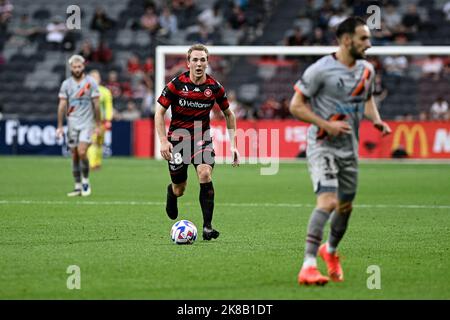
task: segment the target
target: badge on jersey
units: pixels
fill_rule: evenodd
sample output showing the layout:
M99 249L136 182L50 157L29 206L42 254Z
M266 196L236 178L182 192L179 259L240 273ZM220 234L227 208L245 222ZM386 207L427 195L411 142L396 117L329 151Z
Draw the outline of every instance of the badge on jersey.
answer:
M207 97L210 97L212 94L212 90L208 88L204 91L204 95Z

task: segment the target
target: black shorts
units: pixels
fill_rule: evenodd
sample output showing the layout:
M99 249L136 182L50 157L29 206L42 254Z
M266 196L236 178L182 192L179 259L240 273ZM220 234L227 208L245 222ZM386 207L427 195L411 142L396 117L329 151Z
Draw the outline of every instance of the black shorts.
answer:
M167 162L168 164L171 180L175 184L179 184L185 182L187 179L187 172L189 164L193 164L195 168L200 164L207 164L214 168L214 162L215 154L212 141L196 140L189 140L173 141L169 139L173 146L172 156L172 160Z

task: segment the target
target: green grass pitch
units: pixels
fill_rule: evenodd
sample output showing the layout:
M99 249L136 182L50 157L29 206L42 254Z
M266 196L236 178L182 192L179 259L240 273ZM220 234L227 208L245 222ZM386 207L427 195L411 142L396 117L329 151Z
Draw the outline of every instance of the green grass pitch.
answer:
M192 246L178 246L171 243L169 232L173 222L166 217L164 207L166 187L169 181L166 163L149 160L127 159L106 159L102 170L90 173L93 193L90 197L67 198L65 194L73 187L70 160L58 157L0 157L0 299L337 299L450 299L449 251L450 219L450 166L446 164L380 163L361 163L359 190L349 228L340 248L346 280L342 283L330 283L323 287L299 287L296 279L302 259L306 227L315 200L305 162L281 164L278 175L261 176L259 165L242 165L238 168L217 164L213 175L216 194L214 225L222 234L219 238L210 242L203 241L200 236ZM190 166L187 193L179 201L180 219L190 219L201 229L202 219L198 199L199 185ZM81 290L69 290L66 285L69 265L79 265L81 274ZM366 271L372 264L380 267L381 289L368 290L367 281L371 274ZM319 268L325 272L324 264L319 260Z

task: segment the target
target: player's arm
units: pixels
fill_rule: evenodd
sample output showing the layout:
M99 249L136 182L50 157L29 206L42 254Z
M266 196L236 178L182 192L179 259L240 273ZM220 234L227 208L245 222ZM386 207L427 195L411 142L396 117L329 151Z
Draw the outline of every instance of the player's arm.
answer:
M236 122L236 118L234 112L228 108L222 111L225 117L226 121L227 128L230 140L231 153L233 158L232 166L239 166L239 153L236 147L236 143L235 139L236 135L236 129L237 127Z
M98 134L101 130L101 116L99 102L99 98L98 96L92 98L92 101L94 109L94 114L96 126L96 130Z
M388 124L383 121L382 120L375 102L373 95L366 101L365 106L365 108L364 113L365 117L372 121L373 125L377 129L381 132L383 136L387 135L391 133L391 130Z
M62 137L64 132L63 129L63 121L64 115L67 105L67 99L63 98L60 98L59 100L57 116L57 127L56 134L57 138L61 138Z
M296 90L291 100L289 109L291 113L296 119L309 123L311 123L326 131L329 135L334 136L345 133L350 133L351 129L348 123L344 121L329 121L324 119L313 112L311 108L304 95L296 88Z
M166 134L165 123L165 114L167 110L164 106L160 106L157 110L155 114L155 125L156 129L160 142L160 152L162 157L166 160L170 161L171 159L171 154L173 149L173 145L169 142Z

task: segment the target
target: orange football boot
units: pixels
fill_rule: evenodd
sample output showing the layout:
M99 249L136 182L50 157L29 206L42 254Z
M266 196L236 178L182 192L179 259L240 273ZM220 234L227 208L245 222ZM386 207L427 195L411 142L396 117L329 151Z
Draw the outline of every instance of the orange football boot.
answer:
M331 280L335 282L342 282L344 279L343 271L340 262L339 257L337 253L332 254L327 252L327 243L325 243L320 246L319 251L319 256L323 259L327 266L328 272L328 274Z
M302 267L298 275L298 283L301 285L324 285L329 282L329 278L327 277L322 275L318 269L314 266L309 266L311 267Z

